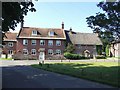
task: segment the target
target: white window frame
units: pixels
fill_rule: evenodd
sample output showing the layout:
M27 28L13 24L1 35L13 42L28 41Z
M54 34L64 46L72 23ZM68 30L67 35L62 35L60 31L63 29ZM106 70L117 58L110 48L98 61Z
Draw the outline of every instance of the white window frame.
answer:
M60 49L56 49L56 55L61 55L61 50Z
M36 55L36 49L31 49L31 53L32 55Z
M13 42L8 42L8 46L10 47L13 47Z
M23 49L23 54L26 55L28 55L28 50L27 49ZM27 53L27 54L24 53L25 50Z
M31 45L36 45L36 40L31 40Z
M61 46L61 41L60 40L56 40L56 46Z
M23 45L28 45L28 40L27 39L23 39Z
M49 34L49 36L54 36L54 31L50 31Z
M48 40L48 46L53 46L53 40Z
M40 40L40 45L45 45L45 40Z
M81 47L81 45L79 43L78 46L79 50Z
M8 54L13 55L13 50L8 50Z
M37 30L33 30L32 33L32 35L37 35Z
M52 49L48 49L48 55L53 55L53 50Z

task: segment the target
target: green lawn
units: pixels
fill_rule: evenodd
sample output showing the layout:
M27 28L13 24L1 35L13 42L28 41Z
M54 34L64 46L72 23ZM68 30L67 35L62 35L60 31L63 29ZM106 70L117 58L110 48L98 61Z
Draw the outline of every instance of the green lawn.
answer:
M120 83L118 86L118 82L120 82L120 79L118 79L118 75L120 75L120 72L118 72L118 69L120 69L120 66L118 66L118 62L81 62L79 63L47 63L43 65L32 65L33 67L42 69L50 71L59 73L68 75L77 77L87 79L94 81L95 81L107 84L114 86L120 87Z
M0 60L12 60L12 58L0 58Z

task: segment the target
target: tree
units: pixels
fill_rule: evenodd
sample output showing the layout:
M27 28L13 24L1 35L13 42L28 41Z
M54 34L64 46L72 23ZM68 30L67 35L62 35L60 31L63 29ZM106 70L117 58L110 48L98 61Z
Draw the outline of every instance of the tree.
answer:
M108 39L108 41L110 41L116 38L119 38L120 40L120 1L116 2L106 2L102 1L104 2L100 2L97 6L101 8L104 12L105 13L99 13L101 12L96 13L96 16L92 16L85 18L87 19L86 23L87 21L88 27L89 27L94 30L92 31L94 32L98 32L95 30L98 30L100 34L100 38L101 37Z
M73 52L75 49L74 45L69 43L68 42L67 48L66 46L65 52L73 53Z
M108 58L109 54L109 51L110 45L107 45L106 48L106 55Z
M34 8L34 4L31 2L2 2L2 31L6 32L10 30L9 29L15 30L15 28L17 25L19 23L24 21L24 16L27 15L28 11L34 12L37 10Z

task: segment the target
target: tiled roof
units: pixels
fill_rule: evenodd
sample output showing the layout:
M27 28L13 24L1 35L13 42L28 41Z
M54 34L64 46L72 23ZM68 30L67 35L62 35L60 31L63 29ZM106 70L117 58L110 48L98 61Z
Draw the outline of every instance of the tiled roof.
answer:
M70 34L68 31L67 35L68 33L70 40L73 44L77 44L88 45L102 45L102 43L100 39L97 35L98 34L90 33L77 33L76 31L76 34Z
M51 39L59 38L57 39L61 38L62 40L62 38L66 39L65 33L63 29L57 28L41 28L27 27L23 27L20 31L18 37L19 38L37 38L35 39L40 38L46 38L44 39L53 38ZM47 34L51 31L52 31L54 32L54 36L50 36ZM32 31L35 30L37 31L37 35L32 35Z
M5 33L5 36L3 40L6 41L16 41L17 33L14 33L9 32Z

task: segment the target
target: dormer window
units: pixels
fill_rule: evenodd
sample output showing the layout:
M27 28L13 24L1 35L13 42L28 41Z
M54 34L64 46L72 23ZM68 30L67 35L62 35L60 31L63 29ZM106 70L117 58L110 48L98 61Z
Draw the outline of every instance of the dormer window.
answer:
M32 35L37 35L37 31L35 30L33 30L32 33Z
M52 31L50 31L49 34L49 36L54 36L54 32Z

